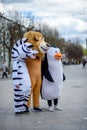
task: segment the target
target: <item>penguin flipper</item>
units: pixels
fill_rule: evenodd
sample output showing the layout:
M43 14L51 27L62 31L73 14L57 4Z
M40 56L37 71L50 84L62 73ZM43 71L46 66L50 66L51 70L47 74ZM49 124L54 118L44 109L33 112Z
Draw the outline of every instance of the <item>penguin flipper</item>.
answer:
M54 81L48 69L45 69L44 71L44 75L47 80L51 82L55 82Z

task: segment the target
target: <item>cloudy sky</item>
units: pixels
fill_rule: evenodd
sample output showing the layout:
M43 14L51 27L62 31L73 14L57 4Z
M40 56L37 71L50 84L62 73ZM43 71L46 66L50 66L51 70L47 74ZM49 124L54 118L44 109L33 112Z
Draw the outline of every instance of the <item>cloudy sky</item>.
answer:
M84 47L86 47L87 29L87 0L0 0L0 12L7 12L9 10L19 10L21 13L23 17L30 17L34 16L36 19L42 22L46 23L52 27L54 27L58 28L59 32L61 36L67 39L73 39L71 40L78 39L79 39Z

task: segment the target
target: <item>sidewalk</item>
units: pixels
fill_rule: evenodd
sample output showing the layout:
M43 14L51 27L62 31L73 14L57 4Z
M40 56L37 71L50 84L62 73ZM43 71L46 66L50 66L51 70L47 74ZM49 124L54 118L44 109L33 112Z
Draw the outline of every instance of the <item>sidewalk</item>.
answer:
M64 66L64 72L66 76L67 80L64 82L63 87L62 95L59 102L60 105L63 109L63 111L59 111L55 110L54 112L50 112L46 109L44 108L47 108L47 104L45 100L40 99L41 104L41 108L43 108L43 112L37 113L33 112L31 103L31 110L29 114L25 114L17 115L14 114L13 101L13 89L11 76L10 74L8 79L1 79L1 74L0 77L0 130L42 130L87 130L87 65L85 69L84 67L83 69L81 65L73 65L69 66Z

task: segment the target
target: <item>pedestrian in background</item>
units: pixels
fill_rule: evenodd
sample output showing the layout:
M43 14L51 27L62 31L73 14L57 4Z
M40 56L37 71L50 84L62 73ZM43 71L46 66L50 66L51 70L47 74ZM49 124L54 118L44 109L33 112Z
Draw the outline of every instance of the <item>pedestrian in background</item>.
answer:
M84 58L82 62L83 66L84 69L86 64L86 59Z
M2 64L2 80L4 77L8 78L7 69L7 65L5 59Z

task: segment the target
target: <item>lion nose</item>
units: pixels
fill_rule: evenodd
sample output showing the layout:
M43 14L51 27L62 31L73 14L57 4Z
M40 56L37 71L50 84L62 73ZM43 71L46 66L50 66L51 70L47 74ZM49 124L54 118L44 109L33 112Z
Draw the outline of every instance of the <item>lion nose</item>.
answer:
M48 43L46 43L47 47L51 47L52 46Z

